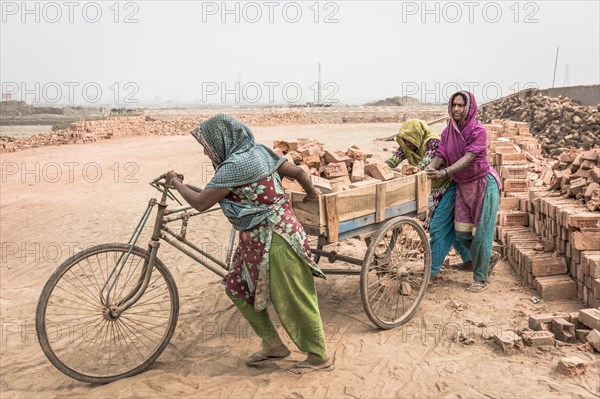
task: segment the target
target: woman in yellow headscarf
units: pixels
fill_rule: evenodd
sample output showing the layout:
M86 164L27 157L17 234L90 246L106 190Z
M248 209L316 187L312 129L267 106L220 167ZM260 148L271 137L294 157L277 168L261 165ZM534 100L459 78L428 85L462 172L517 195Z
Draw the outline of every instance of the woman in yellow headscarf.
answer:
M431 274L434 280L438 275L443 262L452 245L460 255L463 263L457 267L467 270L471 265L471 257L468 249L454 238L453 206L455 202L456 184L447 176L440 179L432 179L432 193L433 203L424 226L430 231L430 236L432 255L432 261ZM410 119L403 123L396 138L399 147L393 155L385 162L391 167L395 169L405 158L411 166L424 170L434 158L440 142L440 137L431 133L430 128L425 121L417 119Z
M436 151L440 140L439 136L432 134L426 122L418 119L411 119L404 122L396 138L399 147L392 157L386 161L392 168L397 167L404 159L408 160L409 164L423 169L428 165Z

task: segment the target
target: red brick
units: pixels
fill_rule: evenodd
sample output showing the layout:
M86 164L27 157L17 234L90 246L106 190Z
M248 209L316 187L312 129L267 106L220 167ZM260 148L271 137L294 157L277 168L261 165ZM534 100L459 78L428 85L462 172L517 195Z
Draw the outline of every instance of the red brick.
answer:
M348 176L344 176L342 177L334 178L329 180L330 183L332 188L332 192L337 192L347 190L350 188L350 184L351 184L350 180Z
M368 171L365 166L365 171L373 177L382 181L390 180L395 177L395 176L388 164L382 162L371 166Z
M329 179L334 178L348 176L348 170L345 162L333 162L326 165L324 173L325 177Z
M365 171L364 168L364 161L360 160L355 160L352 165L351 182L356 182L364 180Z
M592 329L600 330L600 310L593 308L589 309L581 309L579 312L579 321L586 326Z
M576 282L566 275L564 276L544 276L535 278L538 293L542 299L548 300L563 299L573 299L577 298L577 286Z
M528 191L529 183L529 179L506 179L504 182L504 186L503 188L505 192L526 192Z
M341 151L333 150L326 150L325 153L324 158L325 162L330 163L335 163L344 162L348 165L351 161L351 158L345 154Z
M590 177L594 182L599 183L600 183L600 167L596 166L592 168L590 173Z
M526 345L531 346L537 346L544 345L555 346L555 339L554 334L548 331L527 331L523 333L523 340Z
M303 158L303 162L310 168L314 168L318 169L321 165L321 160L318 154L312 154L314 155L304 156Z
M569 240L574 249L581 250L600 250L600 232L597 228L596 231L584 231L586 232L577 231L570 234Z
M563 275L567 273L567 268L566 259L563 257L530 257L531 263L531 273L536 277L542 276Z
M562 318L559 318L552 321L550 327L552 332L555 336L555 338L561 341L566 342L576 342L575 330L575 326L571 323Z
M528 226L528 215L526 212L516 211L502 211L498 213L499 217L499 225L506 226Z
M285 177L282 181L282 185L285 190L288 191L300 192L300 193L304 192L302 187L297 181L289 179L290 178Z

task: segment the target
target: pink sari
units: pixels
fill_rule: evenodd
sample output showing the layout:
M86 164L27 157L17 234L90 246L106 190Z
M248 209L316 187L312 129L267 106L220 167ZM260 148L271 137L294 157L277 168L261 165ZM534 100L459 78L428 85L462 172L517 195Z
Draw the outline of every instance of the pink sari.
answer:
M440 144L435 156L443 158L446 166L451 166L464 156L467 151L476 155L472 163L460 171L452 175L452 179L456 182L457 186L455 209L455 228L457 232L474 232L479 224L482 212L487 175L491 174L497 182L499 192L503 188L498 175L488 162L487 155L487 133L484 127L476 120L478 110L475 98L472 93L465 91L461 92L467 98L464 116L458 123L453 119L451 111L453 99L460 93L457 93L450 98L448 109L450 117L448 125L442 133Z

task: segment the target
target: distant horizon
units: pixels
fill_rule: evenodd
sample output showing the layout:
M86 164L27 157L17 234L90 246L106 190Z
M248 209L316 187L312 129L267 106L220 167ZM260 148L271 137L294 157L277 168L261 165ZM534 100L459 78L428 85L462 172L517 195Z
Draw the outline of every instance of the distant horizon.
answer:
M242 102L236 103L202 103L200 99L188 101L165 100L161 102L150 100L138 103L124 104L104 103L90 104L85 102L79 103L38 103L26 102L26 104L36 107L46 107L65 108L74 107L97 108L123 108L127 109L144 108L155 108L157 107L166 109L173 108L250 108L281 107L298 108L320 108L317 106L306 106L307 103L247 103ZM390 105L386 107L410 107L411 105L436 106L442 106L447 104L447 102L421 102L416 97L396 95L374 100L367 100L362 102L350 103L344 103L340 102L330 104L334 107L357 106L367 106L368 103L376 102L394 98L405 97L419 101L419 104L399 105ZM600 84L586 84L584 85L559 86L552 89L600 86ZM18 99L6 99L2 98L1 102L14 101L23 101ZM547 90L552 88L538 88L538 90ZM493 99L488 102L495 101L498 99ZM480 102L480 104L485 104L486 102ZM509 96L516 93L506 95Z

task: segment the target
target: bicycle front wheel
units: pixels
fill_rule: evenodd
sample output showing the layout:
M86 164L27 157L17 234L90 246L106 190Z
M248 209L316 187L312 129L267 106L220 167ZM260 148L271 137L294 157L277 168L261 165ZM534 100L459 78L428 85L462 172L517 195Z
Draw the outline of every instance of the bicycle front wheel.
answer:
M76 254L62 263L46 283L38 303L36 315L36 331L42 349L53 365L66 375L85 382L96 383L106 383L137 374L152 364L167 346L174 332L178 318L179 302L175 281L165 265L157 258L155 262L149 285L143 295L128 309L116 317L110 314L110 307L117 307L134 292L150 259L150 252L138 247L133 247L111 291L109 306L105 306L103 299L107 292L103 288L115 265L125 257L130 248L127 244L112 243L95 246Z

